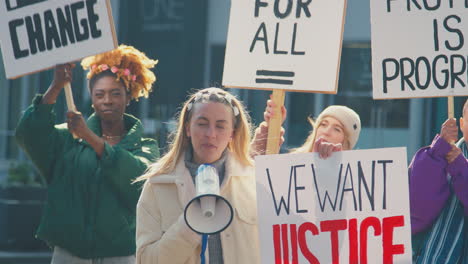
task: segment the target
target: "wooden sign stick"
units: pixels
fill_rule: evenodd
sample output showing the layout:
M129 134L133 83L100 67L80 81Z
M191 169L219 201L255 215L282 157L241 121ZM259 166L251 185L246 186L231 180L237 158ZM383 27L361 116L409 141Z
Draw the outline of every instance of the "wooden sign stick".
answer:
M65 84L64 88L66 100L68 110L71 111L76 111L76 106L75 106L73 97L72 93L71 86L70 82L69 82ZM73 133L72 134L73 138L76 139L79 137Z
M278 154L280 146L280 136L282 121L282 116L281 109L284 104L285 94L285 90L275 89L274 88L272 96L272 101L275 103L274 114L270 119L268 130L268 136L267 141L266 154Z
M453 96L449 96L447 97L448 107L448 117L449 119L454 118L454 98Z
M449 96L447 97L448 109L448 118L450 119L454 118L454 98L453 96ZM449 142L453 145L456 143L453 141Z
M69 111L76 111L76 107L74 103L71 87L71 85L70 83L66 83L64 88L66 100L67 106Z

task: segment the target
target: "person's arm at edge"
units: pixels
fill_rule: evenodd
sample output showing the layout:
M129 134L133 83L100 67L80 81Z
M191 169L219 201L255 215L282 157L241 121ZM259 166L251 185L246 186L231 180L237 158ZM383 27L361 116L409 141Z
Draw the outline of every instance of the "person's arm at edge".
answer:
M461 152L452 162L448 164L447 171L451 175L452 179L452 187L456 196L461 202L463 204L465 216L468 216L468 161L466 157L465 158Z
M451 147L444 139L437 135L430 146L420 149L415 155L409 167L410 176L409 180L411 221L412 231L412 235L422 231L430 226L442 210L446 202L450 195L450 187L447 178L447 163L445 156L449 151Z

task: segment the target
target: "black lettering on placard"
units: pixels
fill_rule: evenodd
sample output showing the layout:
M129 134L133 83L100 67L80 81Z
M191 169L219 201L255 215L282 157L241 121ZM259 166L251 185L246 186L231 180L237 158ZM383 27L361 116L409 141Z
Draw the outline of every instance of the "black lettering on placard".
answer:
M294 167L291 167L291 171L290 174L288 191L287 198L288 200L286 204L285 200L283 195L280 198L279 203L277 203L276 195L275 194L271 180L270 171L268 168L266 169L267 177L269 184L270 190L271 192L274 205L277 216L279 216L282 207L284 207L284 209L289 216L290 200L290 194L292 183L292 178Z
M5 0L7 9L7 11L11 11L15 10L32 5L42 2L47 1L49 0Z
M450 63L451 69L450 71L451 75L450 80L451 78L451 88L455 87L455 83L456 81L463 87L465 87L465 84L459 76L462 75L466 75L465 73L467 69L467 64L464 57L463 56L454 54L450 58ZM460 63L461 63L461 67L459 71L456 71L456 62L457 58Z
M441 84L440 83L437 76L437 66L436 68L437 62L441 59L443 59L445 63L448 63L448 59L447 56L443 55L440 55L436 56L433 63L432 72L434 83L438 89L446 89L448 85L448 78L449 73L447 69L440 70L442 71L440 72L444 73L444 82L445 83Z
M97 2L97 0L87 0L86 3L88 18L92 38L96 38L101 37L102 33L97 27L97 23L99 19L99 16L95 13L94 6Z
M78 11L79 9L83 9L85 5L84 4L83 2L77 2L70 5L73 17L73 22L76 40L79 42L86 40L89 38L89 33L88 24L86 19L82 19L78 21ZM80 25L81 23L81 28L84 29L82 33L80 29Z
M296 14L296 18L299 18L301 15L301 8L307 17L311 17L311 12L310 14L309 6L312 1L313 0L298 0L297 3ZM304 1L306 2L303 2Z
M328 200L329 203L333 211L335 211L338 198L338 195L341 181L341 177L343 168L343 164L340 165L338 180L336 187L334 202L332 202L329 192L329 190L325 190L322 201L321 193L319 189L319 186L317 182L317 177L314 166L315 165L311 164L311 168L315 187L317 196L318 199L321 212L324 212L327 200Z
M21 49L19 40L17 32L17 28L25 23L23 19L16 19L9 22L9 27L10 33L13 49L15 59L26 57L29 55L29 50L25 49Z
M274 7L274 13L276 17L282 19L288 17L291 12L293 4L293 1L291 0L286 0L287 2L286 8L285 9L282 13L279 6L280 2L284 2L285 1L275 0Z
M95 5L97 5L97 0L87 0L78 2L58 8L46 10L42 13L38 13L27 16L23 18L18 18L8 22L9 26L9 32L15 58L18 59L33 55L39 52L50 51L57 48L63 47L76 42L88 40L91 38L98 38L102 36L102 32L98 25L99 17L95 11ZM26 35L28 39L24 41L18 38L23 35ZM28 47L19 45L26 42L30 45ZM26 32L26 34L19 34L19 32Z
M457 34L459 41L458 45L453 46L451 45L450 44L448 40L445 41L445 45L448 50L453 51L459 50L463 47L464 43L464 37L462 32L458 29L452 28L448 23L448 22L450 19L454 19L459 23L461 22L461 18L455 15L449 15L444 21L444 28L449 32L451 32Z
M293 23L292 35L284 35L283 28L285 24L280 22L276 22L274 34L275 34L272 49L273 50L272 54L277 55L305 55L306 52L297 47L298 23ZM304 14L307 18L311 17L310 6L313 0L275 0L269 10L277 18L281 21L287 18L292 14L297 18L300 18ZM267 28L271 30L269 32L266 27L273 25L268 25L264 22L261 22L254 36L250 46L249 51L251 53L253 52L258 41L263 41L265 54L269 54L268 33L273 34L272 28ZM254 14L255 18L260 16L260 10L263 8L267 9L270 3L265 0L255 0ZM287 46L285 41L287 38L291 38L291 44ZM288 33L292 31L284 31ZM269 39L273 39L271 35Z
M437 11L440 9L448 7L448 8L455 9L468 8L468 0L465 0L463 6L463 0L455 0L457 1L451 0L386 0L386 9L387 13L393 12L391 6L393 1L397 2L401 2L406 1L406 11L410 12L413 11L420 11L418 10L427 11ZM454 7L454 2L459 5ZM448 3L448 6L445 5Z
M43 34L41 19L39 14L34 14L32 18L29 16L25 18L27 33L29 41L30 50L31 54L35 54L39 51L41 52L45 51L45 47L44 32Z
M391 160L373 160L371 164L371 168L370 179L371 181L369 185L364 174L364 170L362 168L362 162L360 161L357 162L357 171L358 183L356 187L354 184L354 177L350 163L346 163L346 171L344 176L344 180L342 176L343 168L343 164L340 165L337 187L341 186L341 195L340 206L339 210L342 210L343 197L345 192L350 192L352 195L354 206L354 211L362 211L363 205L362 192L364 188L372 211L376 210L375 209L375 188L376 162L383 165L382 178L382 208L383 210L387 209L386 200L387 194L386 189L387 165L394 162ZM335 210L334 205L336 205L336 197L333 205L329 197L330 204L334 212ZM356 201L356 188L357 186L358 197L358 201ZM319 203L322 204L320 197L319 198ZM341 184L341 178L344 181ZM328 193L326 191L325 196L326 197ZM349 180L350 184L346 184ZM322 205L321 208L325 208ZM317 193L319 194L318 188Z
M292 181L294 181L294 189L295 197L296 213L306 213L309 211L306 209L300 209L299 201L298 192L305 189L305 187L298 185L298 171L297 173L298 168L305 168L305 163L300 165L295 165L291 167L289 178L289 184L287 196L287 203L285 200L285 195L279 196L279 203L277 200L277 195L274 190L271 178L270 169L267 168L266 171L268 181L276 214L279 215L283 207L285 211L288 216L290 212L290 204L292 185Z
M400 72L398 60L391 58L387 58L382 61L383 75L383 93L387 94L386 93L388 92L388 87L387 89L388 82L396 79L399 75L399 70ZM388 73L387 63L393 63L395 67L394 73L391 75L386 74Z
M390 13L391 11L391 1L397 1L395 0L387 0L387 12Z
M267 54L269 53L268 44L267 33L265 23L261 23L259 27L251 44L249 51L252 53L255 47L256 42L258 41L262 41L264 42L265 52Z
M265 49L265 54L269 54L268 39L266 25L263 21L260 25L249 48L249 52L253 52L255 48L257 41L263 41ZM281 24L277 21L275 29L275 36L273 44L273 54L290 54L287 50L280 49L279 44L279 40L284 39L284 38L280 36L280 29ZM290 51L292 55L305 55L305 51L298 51L296 50L297 24L298 23L294 23L293 28L292 40L291 45L291 49Z
M349 162L346 167L346 170L343 182L341 193L340 207L339 209L341 212L345 192L351 192L352 194L354 205L354 210L357 211L357 205L355 193L354 188L353 177L351 169ZM350 187L348 188L346 188L347 183L346 185L348 178L350 182ZM340 172L342 171L341 169Z
M429 60L425 57L418 57L416 61L416 65L415 69L416 71L415 76L416 80L416 84L418 88L424 90L428 88L430 84L431 80L431 69ZM420 67L422 62L425 67L425 71L426 79L424 84L421 83L421 77L420 77L422 72Z
M403 92L409 88L409 92L417 89L424 90L431 86L431 80L437 89L443 90L449 88L466 87L468 83L468 57L460 54L453 54L449 56L444 54L440 54L431 59L427 58L423 56L415 58L402 57L399 61L393 58L387 58L382 61L382 68L383 72L382 76L383 92L388 93L388 85L393 81L398 81L398 86Z
M291 192L294 192L294 196L296 209L295 214L307 213L310 211L303 208L304 205L310 204L310 199L318 201L321 212L327 210L335 212L343 210L343 201L352 199L354 207L354 211L363 211L364 203L368 204L372 211L376 211L376 197L382 198L382 210L387 210L387 178L389 166L394 160L371 160L369 166L370 170L366 172L363 168L362 161L358 161L352 166L350 162L339 164L338 171L336 177L331 175L326 171L327 175L318 175L314 163L310 164L311 170L302 170L302 168L306 168L306 164L291 165L287 190L283 187L279 191L274 189L273 179L285 179L284 175L272 175L272 171L267 168L265 169L274 209L278 217L284 210L283 214L290 214L290 209ZM305 186L300 185L298 179L300 178L310 180L311 178L314 190L307 190ZM378 180L380 188L376 189L382 192L381 196L375 192L376 180ZM280 180L275 186L283 186L285 180ZM382 170L376 168L378 163L382 165ZM300 190L306 195L299 197ZM316 191L316 199L311 192L311 191ZM339 207L338 206L338 197L340 196ZM319 180L326 181L325 185ZM355 164L357 171L353 171ZM308 199L300 202L301 199ZM322 180L325 178L330 178L327 180Z
M439 40L438 42L439 37L438 28L438 24L437 19L434 19L433 22L434 41L434 49L435 51L439 51Z
M53 49L53 42L57 48L61 47L61 43L57 27L51 10L46 10L44 13L45 30L46 42L46 46L49 51Z
M259 16L259 11L260 7L264 7L268 6L268 3L267 2L263 2L260 0L255 0L255 5L254 16L257 17Z
M382 61L383 77L383 92L388 93L388 83L400 78L400 85L402 92L409 87L409 91L413 91L417 89L424 90L430 86L432 81L437 89L443 90L449 88L466 87L468 83L468 58L466 55L454 54L449 55L439 54L432 59L421 56L416 59L405 57L399 59L393 58L387 58ZM434 51L440 52L441 47L449 51L455 51L462 50L464 46L464 36L463 31L459 28L462 22L462 18L459 15L453 14L444 18L442 24L442 29L449 33L453 34L451 38L444 40L440 40L440 31L438 19L432 19L433 35L433 43ZM406 0L406 10L411 11L415 10L436 11L442 8L444 4L451 8L458 9L462 8L460 1L456 1L457 7L454 6L454 0L443 1L439 0ZM394 0L386 0L386 8L387 12L392 12L391 5ZM464 0L464 8L468 8L468 0Z
M293 9L294 5L294 1L296 2L296 10L295 14L296 18L300 18L302 11L307 17L311 17L311 13L309 9L309 5L311 4L312 0L278 0L274 0L273 10L273 14L279 19L283 19L289 16ZM259 18L260 8L263 7L267 7L269 2L264 2L261 0L255 0L254 16Z
M436 0L433 6L430 6L430 5L429 1L425 0L423 0L423 4L425 9L429 11L433 11L439 9L441 2L440 0Z
M378 160L377 163L382 164L383 174L383 200L382 209L386 210L387 209L386 202L386 188L387 170L387 164L389 164L393 163L393 160Z
M407 11L411 11L411 3L413 3L416 7L416 8L420 10L422 9L421 5L416 1L418 0L407 0Z
M294 23L293 36L292 40L291 53L293 55L305 55L305 51L297 51L295 50L297 31L297 23Z
M460 24L462 20L459 16L455 15L450 15L445 18L443 22L443 25L446 31L452 33L456 34L458 38L458 44L452 46L452 45L447 39L445 42L445 46L448 50L453 51L460 50L464 45L464 36L461 30L458 29L453 27L454 26L449 25L449 20L454 20L459 24ZM439 51L439 34L438 23L437 19L433 20L434 42L434 49L435 51Z
M63 46L67 46L68 44L68 38L72 44L75 43L75 38L73 28L73 22L70 8L67 4L64 9L65 11L65 15L61 8L57 8L56 10L58 23L60 25L59 30L60 28L60 34L62 45Z
M298 183L297 176L297 168L303 168L306 166L304 165L298 165L291 167L294 168L294 174L295 190L296 208L296 213L306 213L309 211L305 209L299 209L299 203L298 194L298 190L303 190L306 188L303 186L298 186L297 181Z
M361 161L358 161L357 165L358 167L358 173L359 199L359 211L362 211L362 194L361 190L363 189L361 186L363 185L364 188L372 210L373 212L375 209L375 202L374 198L375 198L374 194L375 186L375 161L372 161L372 167L371 180L370 187L367 183L362 167Z
M279 29L280 23L276 23L275 37L274 46L274 54L287 54L288 52L286 51L278 50L278 41Z
M401 89L404 90L405 90L405 83L406 85L407 83L411 90L415 90L415 86L413 84L410 79L414 74L414 62L409 58L402 58L400 59L401 79ZM406 71L405 62L408 62L410 68L408 72Z

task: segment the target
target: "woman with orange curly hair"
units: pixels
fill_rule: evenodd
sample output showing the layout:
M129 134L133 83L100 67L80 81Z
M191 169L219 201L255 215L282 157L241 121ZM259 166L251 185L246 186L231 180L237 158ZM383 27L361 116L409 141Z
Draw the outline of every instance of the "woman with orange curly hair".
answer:
M136 118L124 112L131 99L147 96L156 78L150 69L158 62L148 58L141 52L132 47L121 45L115 50L83 59L82 63L83 69L90 69L88 75L92 104L95 111L86 122L80 112L71 111L67 112L67 124L54 125L55 116L53 109L57 97L66 83L71 81L73 64L58 65L55 69L54 80L45 94L36 96L32 104L25 112L16 130L16 139L48 182L48 197L37 233L37 237L47 242L54 249L52 264L109 263L135 263L135 224L136 206L140 193L140 186L130 183L145 171L150 162L154 161L159 155L157 144L154 140L143 138L142 123Z

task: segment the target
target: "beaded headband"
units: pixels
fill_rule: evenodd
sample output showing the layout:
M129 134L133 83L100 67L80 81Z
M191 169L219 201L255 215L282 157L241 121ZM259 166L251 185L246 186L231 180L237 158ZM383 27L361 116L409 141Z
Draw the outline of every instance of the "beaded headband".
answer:
M228 103L228 104L231 108L233 110L234 116L238 116L240 112L238 108L233 103L234 98L231 94L227 93L221 93L216 91L210 90L203 90L205 91L200 91L196 93L193 100L187 105L187 109L188 113L193 107L194 103L196 103L202 101L209 101L209 99L211 95L215 95L217 98L222 99Z

